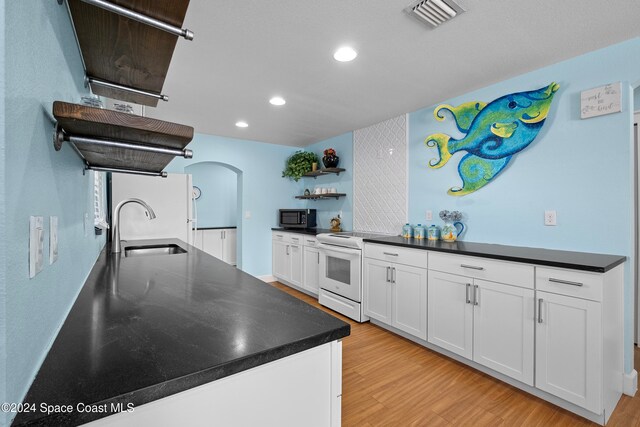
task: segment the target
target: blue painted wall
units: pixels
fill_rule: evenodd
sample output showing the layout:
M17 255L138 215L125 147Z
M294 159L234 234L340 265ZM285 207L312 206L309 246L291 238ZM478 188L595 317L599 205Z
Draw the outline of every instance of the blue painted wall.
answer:
M199 187L201 191L201 196L197 201L197 227L235 227L237 224L237 173L234 171L221 165L210 163L198 163L185 168L186 173L192 174L192 179L193 185Z
M281 177L286 158L296 151L295 147L285 146L200 134L196 134L189 147L194 153L193 159L176 158L167 167L166 171L184 173L187 166L202 162L216 162L231 166L240 173L239 200L241 222L237 224L238 228L238 245L242 253L240 268L255 276L271 275L271 228L278 226L278 208L303 207L302 203L293 197L299 193L300 184ZM251 212L251 218L246 218L246 211Z
M6 402L6 350L6 309L6 254L7 250L5 220L5 174L0 172L0 402ZM5 156L5 145L6 141L5 134L5 32L0 30L0 99L3 99L0 103L0 171L6 171ZM5 8L0 6L0 27L5 28ZM0 425L4 424L5 415L0 415Z
M632 186L632 84L640 79L640 39L636 39L553 65L443 102L453 105L478 100L487 102L505 94L539 88L554 81L560 84L544 127L536 140L525 150L513 158L510 165L492 182L475 193L460 198L447 195L447 188L460 185L457 169L458 160L465 153L457 153L443 169L434 170L427 167L428 161L436 156L435 150L424 147L424 138L431 133L440 132L455 134L450 117L443 122L436 122L433 117L434 105L411 113L409 119L409 220L413 223L423 222L426 209L436 213L443 209L462 211L468 230L463 237L468 241L528 246L625 255L631 258L633 254L632 241L633 201ZM622 81L623 112L584 120L580 120L580 91L617 81ZM632 369L633 295L629 261L626 266L625 300L625 366L627 373ZM556 210L558 226L544 227L543 212L551 209Z
M306 178L299 180L302 184L301 193L306 187L312 191L315 187L336 188L338 193L344 193L348 196L337 199L315 200L306 200L306 208L317 208L318 228L330 228L330 220L342 211L341 223L343 230L353 230L353 132L349 132L308 146L304 150L316 153L321 160L323 151L328 148L334 148L340 159L338 166L347 170L339 175L330 174L314 178ZM317 167L322 168L322 160Z
M2 171L5 181L4 214L0 215L10 226L3 228L2 253L6 258L6 277L0 283L6 298L6 336L2 351L6 353L6 394L3 401L20 403L105 242L104 237L94 237L92 221L85 237L84 230L84 212L92 213L92 174L82 175L82 163L70 147L66 146L59 152L55 152L51 140L52 124L48 116L54 100L77 102L84 91L82 65L66 8L53 1L4 1L4 57L7 61L6 75L4 152L7 160ZM28 276L29 215L42 215L45 219L45 265L43 271L31 280ZM49 265L48 249L49 215L59 216L59 259L55 264ZM0 423L7 423L9 418L3 418Z

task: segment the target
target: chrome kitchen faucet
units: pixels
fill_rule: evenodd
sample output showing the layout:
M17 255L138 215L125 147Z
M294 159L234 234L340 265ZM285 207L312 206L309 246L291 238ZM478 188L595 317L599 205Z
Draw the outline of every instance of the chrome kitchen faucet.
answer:
M121 252L120 230L119 225L119 221L120 211L123 206L129 203L137 203L144 207L146 216L151 220L155 219L156 217L155 213L151 207L147 203L140 199L134 198L130 198L121 201L116 207L114 211L113 223L112 228L112 253L117 253Z

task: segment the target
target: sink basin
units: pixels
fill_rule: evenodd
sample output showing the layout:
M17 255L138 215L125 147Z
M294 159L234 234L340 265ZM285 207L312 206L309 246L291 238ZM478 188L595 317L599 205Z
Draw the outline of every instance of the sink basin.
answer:
M176 244L168 244L166 245L159 245L137 246L126 247L124 250L125 257L145 256L160 255L169 255L185 253L188 252Z

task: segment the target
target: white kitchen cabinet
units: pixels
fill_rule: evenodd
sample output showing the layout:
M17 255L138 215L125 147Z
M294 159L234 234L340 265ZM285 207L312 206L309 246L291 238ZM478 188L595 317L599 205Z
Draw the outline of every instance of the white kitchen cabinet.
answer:
M534 371L534 291L530 289L512 286L474 279L474 307L473 360L496 371L529 385L533 385Z
M538 307L538 321L536 331L536 387L599 414L602 409L601 399L602 387L602 349L601 309L600 303L583 299L539 291L537 295Z
M288 252L288 246L286 242L282 241L272 240L272 273L276 278L280 279L284 279L288 278L288 267L289 263Z
M303 246L298 244L291 244L289 247L290 269L290 273L289 280L292 284L297 286L302 287L303 277Z
M303 268L304 274L303 287L307 290L316 295L318 294L319 288L319 266L320 254L318 248L304 246L304 255Z
M391 314L392 301L390 281L390 271L391 267L389 263L373 259L365 258L363 263L364 267L364 287L363 291L364 313L371 318L376 319L387 324L391 325L392 321Z
M273 276L284 284L291 285L303 290L303 282L305 277L304 268L304 255L303 236L299 234L283 232L272 232L272 272Z
M429 322L428 341L443 348L529 385L533 385L534 363L534 290L529 288L491 282L475 278L429 270L428 304ZM486 273L486 268L480 260L471 265L484 269L475 271Z
M466 277L430 270L428 274L428 341L436 345L468 359L472 359L473 329L473 308L471 298L471 292L472 280Z
M392 326L409 334L425 340L427 336L427 272L426 268L394 263L370 257L364 257L364 313L370 317ZM390 257L401 260L413 260L413 250L393 248L394 251L380 252L380 257ZM378 256L378 247L368 244L365 248L365 255L369 246L369 255Z
M211 255L224 261L232 265L235 265L237 260L236 252L237 248L237 229L200 229L196 231L195 246Z

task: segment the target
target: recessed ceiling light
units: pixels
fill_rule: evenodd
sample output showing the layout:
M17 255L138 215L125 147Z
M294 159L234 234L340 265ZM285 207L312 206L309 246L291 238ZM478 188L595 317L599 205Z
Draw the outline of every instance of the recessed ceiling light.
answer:
M341 62L347 62L351 61L357 57L357 52L352 48L348 46L343 46L338 49L334 54L334 59Z
M279 96L274 96L276 97L273 97L269 100L270 104L277 106L281 106L285 104L287 104L286 103L285 99Z
M239 121L235 124L237 127L244 128L248 127L248 123L244 121Z

